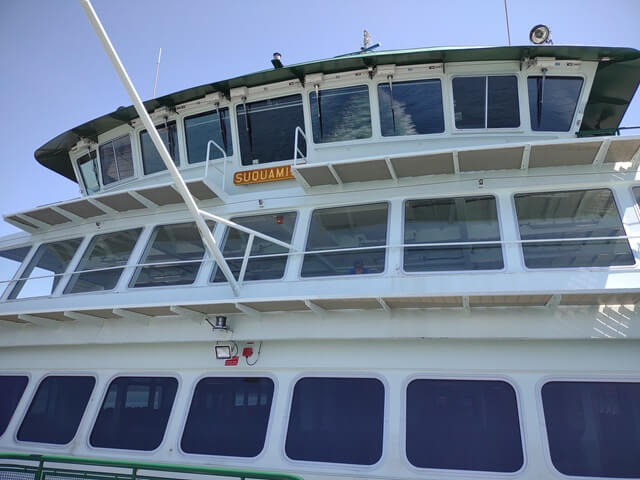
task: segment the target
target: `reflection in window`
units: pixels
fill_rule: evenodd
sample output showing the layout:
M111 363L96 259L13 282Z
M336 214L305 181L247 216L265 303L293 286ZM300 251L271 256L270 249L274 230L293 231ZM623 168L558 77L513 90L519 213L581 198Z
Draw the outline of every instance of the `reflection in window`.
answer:
M177 379L168 377L119 377L112 380L90 436L90 444L95 447L149 451L155 450L162 442L177 389Z
M0 251L0 298L9 284L9 280L13 278L24 259L30 250L30 245L25 247L19 247Z
M380 203L376 204L322 209L315 210L312 215L311 224L306 247L306 251L318 251L322 253L309 253L304 256L302 276L307 277L380 273L385 269L386 248L372 248L386 245L388 204Z
M406 412L406 455L412 465L422 468L502 472L515 472L523 466L523 451L515 391L508 383L501 381L475 380L413 380L407 387Z
M486 128L514 128L520 126L517 77L510 74L510 76L492 76L456 77L452 81L454 101L455 121L456 128L461 129Z
M131 286L136 287L144 287L170 285L185 285L194 283L204 253L204 249L201 238L195 223L183 223L184 224L158 226L154 229L148 247L141 261L142 264L158 264L139 267L132 281Z
M49 295L53 293L62 277L81 242L79 238L44 244L37 249L37 250L22 274L22 280L18 281L9 296L11 299L32 297Z
M144 173L149 174L167 169L157 149L153 143L147 130L140 131L140 138L142 158ZM169 153L174 163L178 165L178 142L176 121L173 121L156 126L156 129Z
M631 478L640 478L640 383L588 382L554 382L545 383L542 389L542 399L550 453L553 464L562 474L575 476Z
M132 156L131 142L128 134L124 136L105 143L99 146L99 151L103 185L107 185L133 176L134 172Z
M82 182L88 195L91 195L98 192L100 188L98 177L97 158L96 151L94 150L77 159L77 163L82 178Z
M181 442L181 449L187 453L242 457L255 457L261 452L264 446L274 390L274 383L270 378L247 377L210 377L199 380L194 393Z
M368 87L364 85L350 87L320 90L310 93L310 100L313 134L314 143L322 143L369 138L372 134L370 106Z
M208 141L212 140L224 150L227 156L231 156L233 152L229 113L229 108L223 108L211 112L207 112L191 116L185 118L184 123L188 161L190 163L194 163L205 162ZM210 156L209 160L220 158L223 156L219 149L212 146L210 150Z
M277 279L283 277L287 261L289 250L285 248L254 236L254 238L245 273L244 280L258 280ZM233 218L231 220L241 225L287 243L291 242L297 212L288 212L247 217ZM235 278L238 279L249 235L236 229L227 228L223 245L223 254ZM215 282L227 281L220 269L216 268L213 278Z
M442 99L441 83L439 79L432 79L404 82L390 82L378 85L378 91L382 136L394 136L439 133L444 131L444 119Z
M310 377L299 379L294 388L285 447L287 456L294 460L298 460L363 465L373 465L380 459L382 452L384 417L384 386L379 380L371 378L332 378Z
M573 118L584 79L573 77L560 77L538 76L536 77L527 77L530 115L532 130L537 131L566 131L570 130Z
M302 100L301 94L237 105L237 123L240 145L242 164L247 165L266 163L293 159L294 135L296 127L304 127Z
M12 417L26 387L28 382L28 376L20 376L2 375L0 378L0 436L3 435Z
M428 246L406 247L404 251L404 269L409 272L420 271L480 270L499 269L503 268L502 250L499 243L474 245L446 245L459 242L487 242L500 240L495 198L490 196L415 200L410 200L405 203L405 219L404 244L427 244L438 243L442 246Z
M95 378L88 376L50 376L42 380L18 431L17 438L21 441L55 444L68 444L73 438L77 430L95 384Z
M75 272L89 271L82 273L74 273L65 289L65 293L74 293L107 290L114 289L124 269L115 267L122 267L126 264L142 229L134 229L125 231L103 234L94 237L84 254Z
M521 244L526 266L532 268L594 267L622 265L633 265L635 261L627 239L597 239L591 240L587 237L617 237L626 235L611 191L606 189L522 194L515 195L515 200L521 239L525 241L540 240L548 240L543 242L528 242ZM573 238L583 238L583 240L570 240Z

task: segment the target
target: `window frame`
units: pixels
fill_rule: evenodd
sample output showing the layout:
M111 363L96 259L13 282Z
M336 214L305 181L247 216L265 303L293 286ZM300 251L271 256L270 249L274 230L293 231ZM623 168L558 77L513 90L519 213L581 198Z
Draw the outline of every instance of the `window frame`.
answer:
M0 376L21 376L27 378L27 383L24 390L4 431L0 433L0 438L1 440L3 437L17 439L17 433L22 422L23 417L28 409L24 404L27 398L35 394L35 392L32 372L28 371L10 370L1 372ZM20 421L17 428L14 426L18 418ZM13 432L11 436L9 436L9 431Z
M170 130L173 123L176 129L176 140L174 164L178 170L184 167L182 152L183 143L180 131L181 126L180 118L172 114L167 120L161 119L159 123L157 118L151 118L157 132L158 127L165 128L165 122ZM134 178L153 178L154 175L168 174L168 171L163 161L163 168L157 171L150 173L145 173L145 164L143 154L143 146L142 137L143 133L149 133L145 126L141 124L141 126L135 130L135 139L136 145L132 145L132 151L135 150L139 160L141 176L134 174ZM152 143L154 151L156 146Z
M238 371L234 372L215 370L211 369L202 373L193 379L189 390L186 394L187 401L186 408L181 408L180 416L175 420L177 424L176 436L177 450L181 455L195 459L203 459L208 458L238 462L254 463L265 455L268 450L267 446L269 443L272 432L274 421L274 413L278 406L277 401L280 389L279 378L270 371L259 372L249 371ZM199 383L203 380L212 377L241 378L269 378L273 383L273 395L271 401L271 406L267 420L267 427L263 447L259 454L253 457L245 457L214 455L185 452L182 448L182 441L195 391Z
M48 371L38 378L37 382L30 377L29 382L21 400L21 403L26 401L27 405L23 407L18 425L14 430L13 435L13 441L20 445L30 446L31 447L39 445L58 450L62 450L73 444L78 438L78 436L88 418L88 413L92 407L92 400L94 400L101 385L100 379L97 372L91 371L70 372L65 370L59 372L55 371ZM94 384L88 399L87 404L81 416L73 438L67 444L56 444L19 440L18 435L20 429L26 417L38 391L43 381L50 377L92 377L94 380ZM27 389L31 389L28 396L28 402L26 399ZM22 406L19 403L18 407Z
M377 372L365 372L353 370L343 371L313 371L303 370L290 379L287 392L286 409L282 418L286 419L286 423L281 430L280 441L280 452L283 460L293 466L306 466L337 471L344 474L345 469L349 469L367 471L376 469L386 461L391 428L388 427L390 418L390 400L391 392L387 378ZM374 379L379 381L383 388L382 447L380 457L376 462L370 465L347 463L325 462L293 459L288 456L286 450L286 441L289 429L289 421L293 404L293 394L297 383L304 378L336 378L359 379Z
M423 475L427 473L436 476L459 475L485 477L509 478L519 476L524 472L528 465L528 450L526 426L523 420L524 414L522 394L515 379L508 375L456 374L452 375L415 373L403 379L401 386L400 427L399 431L400 443L400 458L406 467L412 471ZM408 397L407 393L409 385L416 380L476 381L495 381L507 383L513 390L515 395L515 403L517 411L523 460L521 467L515 472L495 472L480 470L441 469L417 467L410 462L407 453L407 401Z
M576 100L576 105L571 120L569 129L560 131L548 130L534 130L530 120L532 114L529 103L529 96L528 81L530 77L542 77L542 72L525 72L524 79L524 87L526 90L526 96L525 101L527 113L526 121L527 121L529 130L532 134L545 135L572 135L580 129L582 122L578 125L575 123L578 116L578 112L585 107L593 85L593 81L595 77L595 70L592 75L588 75L580 71L562 70L564 71L555 71L550 74L547 71L546 78L560 77L563 78L580 78L582 81L580 92Z
M422 198L417 198L409 196L402 199L401 225L402 227L400 238L401 244L410 246L401 248L401 272L405 275L409 276L422 275L462 274L466 275L473 274L489 274L506 272L508 268L508 259L506 253L502 215L500 197L498 194L489 192L483 193L478 192L477 194L470 193L454 196L450 195L434 196ZM404 249L412 246L404 243L404 237L406 221L405 215L406 211L406 202L412 200L430 200L464 198L484 197L489 196L495 200L498 229L500 239L496 242L500 245L503 266L501 269L489 270L453 270L421 271L413 272L404 270ZM444 241L442 245L447 245Z
M0 303L11 301L19 300L21 299L9 299L8 297L19 279L21 278L24 271L33 257L37 248L34 250L34 246L38 247L43 243L36 243L18 244L2 248L2 250L10 250L20 248L28 248L27 253L22 261L14 273L11 278L1 279L0 280L10 280L4 284L0 284Z
M137 156L137 152L139 148L138 142L134 135L129 131L103 140L99 142L96 148L97 152L97 156L98 166L100 170L99 181L102 192L112 189L114 186L118 186L134 180L138 179L139 175L139 167L137 164L140 160ZM131 150L132 175L128 177L119 179L115 181L105 184L103 180L102 161L100 153L100 147L108 143L116 141L128 136Z
M526 128L523 119L522 90L522 73L513 71L493 71L484 73L468 72L470 73L458 72L454 73L448 76L448 81L450 92L450 107L451 129L452 133L465 134L463 133L500 132L522 132ZM460 128L456 126L455 111L455 97L453 83L454 79L459 78L487 78L485 85L485 105L484 114L485 126L488 122L488 111L489 107L488 98L488 77L512 77L516 78L518 114L519 122L518 126L512 127L490 127L486 126L481 128ZM528 90L527 93L527 113L529 113L528 108ZM443 88L443 105L445 101ZM525 119L529 123L529 116ZM531 130L530 123L527 129Z
M551 188L537 187L532 187L526 188L516 191L510 192L512 216L511 220L513 221L516 234L516 238L519 243L518 248L519 265L523 272L554 272L583 271L611 271L635 269L639 266L639 252L633 248L627 237L627 241L635 262L629 265L595 266L567 267L553 267L533 268L527 267L525 259L522 240L520 231L515 196L522 194L549 193L557 193L583 191L606 189L610 191L623 229L625 233L625 236L629 237L629 233L623 222L620 207L620 203L616 189L613 185L599 187L574 187L562 189L552 186ZM565 241L571 241L570 238Z
M174 119L178 124L178 134L180 158L185 159L181 164L181 169L186 169L200 167L205 167L207 162L204 161L194 162L190 160L188 148L188 138L186 120L196 117L200 117L216 113L215 103L213 109L211 104L207 104L203 107L199 108L186 108ZM224 100L218 103L217 111L227 110L229 125L227 144L232 153L226 155L227 162L231 162L237 155L236 139L238 135L234 123L236 120L233 111L235 107L232 102ZM212 164L225 162L225 156L220 156L222 157L210 159L208 163ZM180 142L181 137L185 140ZM220 152L216 148L215 151Z
M99 157L98 144L93 144L93 149L89 148L85 153L80 152L76 152L72 162L72 166L82 192L87 197L97 195L101 193L104 187L102 180L100 160ZM91 154L91 152L95 152L95 158L93 159L96 170L97 169L96 173L98 184L98 191L91 194L88 191L79 161L81 159L85 156Z

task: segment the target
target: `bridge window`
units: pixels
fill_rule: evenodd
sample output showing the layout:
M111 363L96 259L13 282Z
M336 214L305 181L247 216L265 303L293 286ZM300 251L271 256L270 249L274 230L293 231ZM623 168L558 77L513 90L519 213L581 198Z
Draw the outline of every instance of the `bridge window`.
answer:
M154 229L146 251L141 261L144 266L138 268L131 283L132 287L144 287L192 284L195 280L204 254L204 247L195 223L184 223L180 224L159 226Z
M272 99L241 104L237 106L237 122L240 145L242 164L247 165L266 163L293 159L295 127L304 127L302 96L298 94Z
M379 84L378 91L382 136L393 136L440 133L444 131L444 120L441 85L441 81L436 79L402 82L391 82Z
M270 378L248 377L210 377L200 380L197 384L189 411L181 443L182 450L187 453L240 457L255 457L263 450L264 446L274 390L274 383Z
M147 130L140 131L140 139L144 174L150 174L167 169L157 149L153 143ZM174 164L178 165L178 139L176 121L165 123L155 127L160 136L172 159Z
M0 437L4 434L23 394L28 382L28 376L20 376L2 375L0 378L0 402Z
M12 279L31 248L29 245L25 247L19 247L0 251L0 298L8 285L8 281Z
M266 280L282 278L285 271L289 250L266 240L254 237L245 273L244 280ZM234 218L230 219L241 225L287 243L291 242L297 214L293 212ZM224 241L223 254L235 278L238 280L249 236L245 233L233 228L227 228ZM221 282L226 280L220 269L216 268L213 278L213 282Z
M640 478L640 459L638 452L640 445L640 383L604 382L554 382L545 383L542 389L542 400L551 460L556 469L565 475L588 477Z
M95 378L90 376L48 376L41 382L18 431L17 439L23 441L63 445L69 443L75 435L87 405L95 384Z
M77 159L77 164L82 178L82 182L88 195L96 194L100 189L98 177L97 156L96 151L94 150Z
M38 248L31 260L22 274L22 279L17 281L8 298L12 299L51 295L55 290L81 242L81 238L67 240L44 244Z
M175 378L167 377L118 377L111 382L90 436L90 444L95 447L148 451L155 450L162 442L176 393L178 383Z
M190 164L204 162L206 157L208 141L212 140L225 151L227 156L231 156L233 152L229 110L228 108L223 108L211 112L207 112L191 116L185 118L184 122L188 160ZM209 160L223 158L222 152L213 145L210 150Z
M107 185L133 176L134 172L130 135L126 135L105 143L99 146L99 152L103 185Z
M495 198L490 196L415 200L405 201L405 219L404 244L426 244L422 246L408 247L404 248L404 268L406 272L434 271L487 270L503 268L503 262L501 245ZM473 242L482 242L478 244L459 245Z
M310 93L310 100L313 135L314 143L325 143L370 138L372 134L370 106L368 86L363 85L349 87L314 91Z
M533 268L594 267L602 267L622 265L634 265L635 261L627 239L622 237L626 235L611 191L607 189L534 193L514 195L521 239L525 242L522 246L526 267Z
M516 396L513 387L504 381L472 380L413 380L407 387L406 412L406 452L409 463L420 468L497 472L517 472L523 465L523 452Z
M331 378L309 377L298 380L294 388L285 447L287 456L294 460L363 465L374 465L381 457L382 453L384 422L384 386L379 380L372 378Z
M74 274L65 289L65 293L74 293L109 290L115 288L139 236L142 229L134 229L125 231L103 234L94 237L82 258Z
M572 122L583 83L583 78L565 77L533 76L528 78L528 90L530 115L532 130L537 131L566 131L570 130Z
M487 76L457 77L452 80L454 103L455 123L457 129L501 128L514 128L520 125L517 76L512 75L506 76Z
M388 203L321 209L313 211L306 250L313 253L307 253L304 258L301 276L308 277L380 273L385 269L387 230Z

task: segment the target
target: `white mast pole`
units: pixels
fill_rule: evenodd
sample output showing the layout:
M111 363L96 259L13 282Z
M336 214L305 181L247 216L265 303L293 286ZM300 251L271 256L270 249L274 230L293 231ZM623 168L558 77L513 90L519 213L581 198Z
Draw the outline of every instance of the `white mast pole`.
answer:
M238 295L238 285L215 240L187 187L157 131L137 92L106 33L89 0L80 0L83 9L116 71L151 139L173 179L179 192L196 224L205 245L214 258L231 287L235 295Z
M161 59L162 48L160 46L157 62L153 89L152 98L155 98L156 94L157 80L158 80L159 70Z

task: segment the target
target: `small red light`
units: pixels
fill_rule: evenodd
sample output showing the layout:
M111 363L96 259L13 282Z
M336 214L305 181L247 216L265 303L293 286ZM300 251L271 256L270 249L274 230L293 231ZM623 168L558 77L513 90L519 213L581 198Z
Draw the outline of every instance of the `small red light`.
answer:
M277 216L276 217L276 223L280 225L281 223L282 225L284 221L283 216L279 215Z
M237 366L239 361L239 357L238 356L234 356L231 358L226 360L225 362L225 366Z
M249 347L247 347L243 349L242 356L247 358L252 356L253 354L253 348Z

